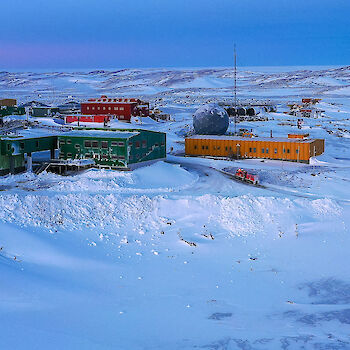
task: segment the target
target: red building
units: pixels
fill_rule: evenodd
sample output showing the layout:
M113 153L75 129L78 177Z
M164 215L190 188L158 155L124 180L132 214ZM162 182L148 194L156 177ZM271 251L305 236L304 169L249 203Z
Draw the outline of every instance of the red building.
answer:
M116 116L120 120L126 121L130 121L132 116L140 116L144 117L149 116L149 104L142 101L138 99L132 98L109 98L106 96L102 96L98 99L89 99L87 102L81 103L81 113L84 115L105 115Z
M111 115L72 115L68 116L65 116L65 123L80 122L87 122L102 123L106 123L110 121L111 119Z

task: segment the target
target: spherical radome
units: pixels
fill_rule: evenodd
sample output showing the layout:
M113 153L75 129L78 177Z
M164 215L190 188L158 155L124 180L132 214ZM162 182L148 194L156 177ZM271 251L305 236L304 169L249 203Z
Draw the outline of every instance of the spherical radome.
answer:
M193 115L193 124L196 134L220 135L224 134L227 130L229 126L229 117L225 109L216 104L212 103L205 105L201 106Z

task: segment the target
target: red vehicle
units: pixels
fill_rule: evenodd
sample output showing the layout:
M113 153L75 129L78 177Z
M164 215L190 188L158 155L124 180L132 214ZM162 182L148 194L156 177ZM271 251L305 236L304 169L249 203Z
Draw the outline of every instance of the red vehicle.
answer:
M257 175L251 174L247 172L247 171L240 168L236 170L235 177L235 178L245 182L251 183L255 185L256 185L259 183L259 179Z

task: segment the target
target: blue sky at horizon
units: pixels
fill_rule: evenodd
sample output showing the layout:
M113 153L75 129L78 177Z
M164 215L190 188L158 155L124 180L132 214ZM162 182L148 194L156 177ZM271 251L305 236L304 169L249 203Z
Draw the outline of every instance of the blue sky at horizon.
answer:
M3 15L0 24L0 70L20 69L89 68L205 67L231 66L233 62L233 44L236 43L238 52L238 65L243 66L266 66L345 65L350 64L350 19L350 0L252 0L248 1L228 0L179 0L175 1L161 0L131 0L127 1L113 0L3 0L1 6Z

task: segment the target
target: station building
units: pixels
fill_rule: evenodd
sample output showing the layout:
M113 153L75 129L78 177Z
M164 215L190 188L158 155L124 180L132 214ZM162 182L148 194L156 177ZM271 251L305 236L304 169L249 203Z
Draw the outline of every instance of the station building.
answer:
M324 151L324 139L310 139L302 135L291 134L286 138L242 137L223 135L197 135L186 138L185 143L185 150L186 156L199 156L226 157L240 159L249 159L249 158L282 160L298 162L309 163L311 157L321 155Z
M90 99L86 102L81 103L81 113L84 115L111 115L117 117L119 120L129 122L132 116L138 116L145 117L149 116L149 104L142 101L138 99L132 98L109 98L106 96L101 96L101 98L95 99Z
M0 175L5 175L10 173L15 174L25 171L26 165L30 167L31 165L32 152L50 151L52 159L55 155L55 150L57 147L57 136L21 136L0 136ZM27 157L27 165L25 160L25 154Z
M58 135L58 143L60 150L60 159L68 160L69 159L93 159L97 166L102 167L121 169L132 169L143 164L166 158L166 135L165 133L139 129L92 129L85 128Z

